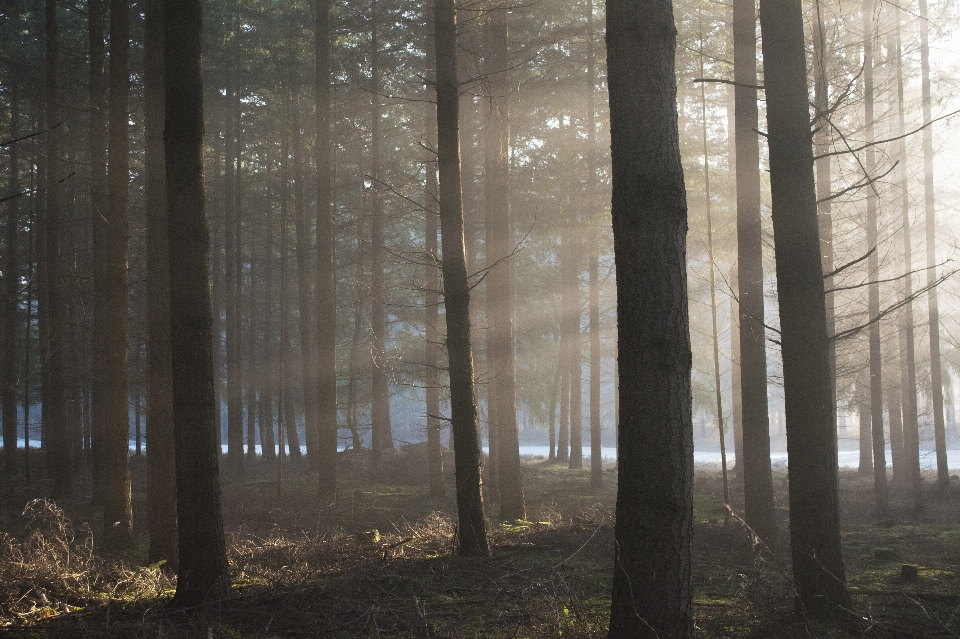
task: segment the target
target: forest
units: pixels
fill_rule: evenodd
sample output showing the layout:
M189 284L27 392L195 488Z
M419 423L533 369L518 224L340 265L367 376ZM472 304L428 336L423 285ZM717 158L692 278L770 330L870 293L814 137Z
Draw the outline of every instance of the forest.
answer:
M514 0L3 0L0 11L0 635L30 637L575 637L646 638L739 637L956 637L960 616L960 264L960 139L954 134L960 113L960 4L952 0Z

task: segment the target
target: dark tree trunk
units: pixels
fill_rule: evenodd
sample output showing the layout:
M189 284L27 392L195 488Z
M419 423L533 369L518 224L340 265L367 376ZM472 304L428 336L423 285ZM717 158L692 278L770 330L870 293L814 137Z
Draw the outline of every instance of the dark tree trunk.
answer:
M908 275L903 278L902 299L908 300L902 312L899 332L902 352L900 377L903 413L904 479L911 488L916 506L920 509L922 502L922 483L919 456L919 429L916 375L916 362L913 307L911 299L913 295L913 277ZM903 229L903 274L910 274L913 269L910 204L906 144L906 137L900 137L898 153L901 199L900 204ZM898 122L897 135L902 136L906 133L905 118L900 9L898 7L895 19L896 63L898 102Z
M937 466L937 489L941 498L948 498L950 481L946 448L941 360L940 349L938 291L934 284L937 278L936 259L936 217L934 189L933 158L933 126L926 126L922 134L922 143L924 159L924 189L927 267L928 305L930 348L931 390L933 405L934 429ZM922 109L924 124L932 121L930 81L927 6L927 0L920 0L921 75Z
M170 352L170 299L165 186L165 158L163 142L164 110L163 18L164 0L150 0L146 3L145 46L146 59L144 85L145 96L146 156L148 364L147 420L149 485L149 525L150 545L147 558L150 565L165 559L169 568L176 569L177 550L176 471L174 452L172 409L172 378Z
M393 448L393 443L389 402L388 365L386 355L386 335L387 331L383 261L384 241L384 219L381 194L381 142L380 54L379 50L377 2L374 0L372 11L371 56L372 77L371 92L371 152L372 206L370 295L371 299L372 364L371 377L372 399L371 415L372 423L372 447L371 474L375 481L379 481L381 476L381 455L383 449Z
M336 272L332 185L334 171L331 165L330 105L331 101L331 72L329 28L330 0L315 0L315 43L316 65L315 75L316 115L317 208L316 215L317 250L317 357L316 364L318 427L319 431L318 461L319 471L319 497L322 503L330 504L336 501L338 428L336 356Z
M686 264L687 209L678 135L675 68L676 31L671 1L637 3L624 0L607 0L607 51L613 173L612 209L618 295L618 346L621 392L616 523L616 544L609 637L614 638L692 637L693 631L691 567L693 462L691 372L692 359L688 323Z
M88 4L88 29L90 74L89 83L90 121L89 137L91 218L95 220L107 215L106 139L107 135L106 122L105 51L104 34L106 4L101 0L91 0ZM105 485L103 474L104 470L104 420L92 417L95 410L90 397L91 423L90 444L91 448L92 500L95 505L102 505ZM95 247L100 240L94 232L93 242ZM94 348L99 346L97 337L93 337ZM99 267L94 262L94 277ZM91 387L96 380L91 379Z
M744 513L746 522L767 544L775 543L777 537L772 482L767 387L766 342L764 324L763 260L762 255L763 241L760 208L760 190L757 89L756 13L754 0L734 0L734 41L736 160L740 357L743 440L742 472L744 488Z
M173 604L179 607L189 607L227 596L229 580L222 520L218 471L219 454L212 360L212 328L209 280L209 230L206 216L203 175L203 90L201 61L202 3L198 0L168 0L165 5L164 45L165 67L165 142L168 231L173 388L172 392L177 484L177 508L179 524L179 560L177 589Z
M437 157L431 152L426 162L425 205L425 252L427 257L426 276L424 285L425 327L424 355L428 469L430 494L437 496L444 494L442 444L441 440L439 352L439 278L440 256L438 250L438 222ZM431 151L436 149L437 131L436 86L436 61L434 33L428 27L425 40L427 98L424 103L425 127L425 147Z
M486 555L488 551L480 486L480 449L478 443L477 409L474 392L473 356L470 340L469 294L464 247L463 216L459 148L459 114L457 72L457 41L455 0L434 0L437 68L437 104L439 195L443 283L445 304L451 399L451 424L455 446L455 467L458 520L457 536L460 553L464 555Z
M797 0L761 0L760 9L766 95L773 219L776 242L776 264L780 313L787 440L789 460L788 468L793 569L799 604L806 613L819 618L831 618L850 606L840 548L836 444L834 435L828 340L814 178L801 1Z
M127 266L129 155L129 20L130 6L128 0L110 0L109 136L108 141L109 164L108 183L109 205L105 215L94 216L94 281L95 285L94 338L98 346L94 354L93 408L95 421L100 420L104 423L103 491L104 543L110 549L122 549L132 542L133 531L129 453L128 342L127 307Z
M240 355L238 273L239 257L239 214L237 202L238 131L237 111L238 97L233 78L228 78L226 96L224 202L225 316L225 330L227 414L227 477L230 482L242 483L244 471L243 452L242 385Z
M281 386L279 396L278 412L283 414L282 420L285 438L289 446L289 455L291 459L300 459L301 452L294 407L293 395L290 381L293 368L293 355L290 336L290 317L287 287L289 240L288 236L289 182L289 147L288 138L289 94L285 93L286 104L284 125L281 134L281 182L280 205L281 210L280 233L280 265L281 277L280 312Z
M486 228L487 296L487 321L490 333L487 358L491 363L489 392L495 412L489 415L491 426L496 428L497 469L501 519L510 521L525 518L524 494L522 490L516 403L514 324L515 307L513 247L509 211L509 147L510 91L507 19L509 8L504 4L489 9L484 30L485 67L490 89L486 141L488 147L485 171Z
M64 285L61 261L62 214L60 196L60 128L55 128L60 122L60 115L57 70L59 66L59 39L56 0L45 0L45 28L46 46L44 99L45 103L46 157L45 184L46 216L44 223L45 246L43 254L44 274L42 278L44 287L41 305L46 308L41 318L42 370L42 429L41 443L46 452L47 474L53 481L53 498L60 499L70 494L73 489L74 463L67 419L64 355L65 319Z
M17 444L17 402L19 362L17 338L19 293L19 254L20 198L15 196L19 193L19 145L15 143L9 146L9 171L7 189L13 197L7 204L7 218L5 228L5 248L6 254L3 266L3 312L2 419L2 434L4 454L4 473L11 476L18 471ZM19 87L15 79L9 84L10 100L10 123L8 135L16 138L19 133Z
M859 418L859 451L858 474L871 474L873 470L872 435L869 393L863 378L857 380L857 395Z

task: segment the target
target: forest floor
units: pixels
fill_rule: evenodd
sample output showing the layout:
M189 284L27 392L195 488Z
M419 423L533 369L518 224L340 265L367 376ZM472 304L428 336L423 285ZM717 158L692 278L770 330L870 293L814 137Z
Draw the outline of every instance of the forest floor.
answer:
M454 496L430 497L422 481L426 465L421 447L410 447L384 457L390 485L365 482L363 457L345 452L341 457L341 498L335 507L317 509L315 476L289 465L278 497L275 464L248 463L246 484L224 489L224 514L233 591L229 600L181 611L167 606L176 582L161 566L143 566L146 549L145 461L133 459L137 544L123 556L104 556L97 547L100 523L86 498L58 504L33 500L50 492L46 481L0 480L0 635L23 637L191 637L206 638L301 637L605 637L609 611L616 474L608 468L603 490L591 491L588 470L573 470L537 459L524 462L527 520L503 523L488 518L492 552L487 559L462 559L453 552ZM774 469L782 546L772 551L755 545L735 518L725 524L719 469L699 466L696 473L693 575L697 637L960 637L960 508L957 501L936 504L931 490L926 512L918 519L906 494L891 486L892 516L881 522L874 516L871 478L842 472L843 545L847 578L854 600L856 619L839 628L816 624L795 612L790 581L785 469ZM918 567L915 581L901 578L902 564ZM87 478L76 494L90 494ZM489 514L497 513L496 502L486 500Z

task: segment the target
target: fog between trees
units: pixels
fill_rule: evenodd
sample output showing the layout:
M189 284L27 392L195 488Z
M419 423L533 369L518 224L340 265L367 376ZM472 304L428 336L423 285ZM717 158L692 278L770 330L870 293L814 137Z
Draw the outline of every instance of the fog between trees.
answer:
M5 472L13 483L50 478L50 496L74 499L85 488L104 518L103 547L123 551L149 532L149 560L176 563L176 494L185 496L183 419L194 419L208 498L218 500L216 449L223 487L243 488L267 464L277 492L309 467L315 507L332 507L344 498L337 463L361 464L366 481L388 484L392 450L423 444L422 474L433 495L456 494L461 553L487 555L484 514L515 522L526 517L522 455L542 452L573 470L590 467L592 489L614 481L600 454L612 457L621 425L617 540L625 556L638 557L667 542L623 537L648 510L665 506L657 481L674 482L676 512L692 512L692 449L714 462L723 451L724 494L762 541L778 544L770 456L790 450L790 513L796 522L833 508L807 532L792 528L798 599L811 615L830 619L847 605L839 538L835 459L872 477L876 513L890 517L892 492L907 490L918 513L932 483L947 497L957 438L958 348L956 258L956 7L952 4L790 4L777 21L750 3L646 3L638 15L616 2L446 3L431 6L401 2L204 2L200 50L163 25L163 13L184 4L183 27L198 38L199 3L16 1L0 11L0 127L3 147L3 443ZM607 69L616 61L629 87L676 80L666 100L620 105L643 145L626 144L646 168L677 160L670 198L642 189L622 201L629 216L616 220L616 122L608 103ZM177 112L163 100L187 94L163 63L179 46L202 55L202 83L191 86L204 107L179 153L203 158L204 191L171 149ZM650 60L612 46L608 9L639 29L676 20L676 39L652 44ZM649 382L651 337L690 340L686 382ZM691 634L689 540L677 543L679 589L650 610L687 603L653 625L678 636ZM147 455L150 476L149 531L135 529L129 455ZM676 196L677 228L641 231L629 217ZM675 233L682 259L669 274L646 242ZM673 72L632 77L657 55ZM223 595L225 563L218 558L210 593ZM814 545L820 566L803 568L803 539ZM687 535L689 513L657 533ZM654 405L675 391L668 417L654 418ZM211 335L210 353L178 335ZM615 604L610 636L635 636L618 621ZM767 111L789 93L791 116ZM652 466L669 452L679 461L667 472ZM658 320L650 303L672 299ZM629 596L614 573L613 598ZM177 595L188 606L208 595ZM621 511L631 489L635 512ZM180 205L183 222L165 218ZM443 478L455 458L455 482Z

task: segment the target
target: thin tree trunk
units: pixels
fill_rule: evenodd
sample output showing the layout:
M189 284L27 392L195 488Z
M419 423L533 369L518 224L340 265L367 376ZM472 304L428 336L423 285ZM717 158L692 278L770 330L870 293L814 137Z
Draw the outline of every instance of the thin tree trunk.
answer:
M327 504L336 502L338 429L336 353L336 273L332 186L333 172L331 163L330 138L331 69L329 29L330 0L315 0L315 50L316 140L317 182L316 186L317 206L316 217L317 251L317 353L316 368L319 441L318 452L319 480L318 489L321 502Z
M101 0L91 0L88 4L88 31L90 76L89 80L90 126L89 134L91 219L94 229L98 228L98 220L108 216L106 160L106 146L104 142L107 137L106 116L105 55L104 35L106 4ZM102 506L105 487L104 474L104 448L105 420L101 418L95 401L91 397L91 447L92 501L95 506ZM93 234L94 251L98 251L101 238L96 229ZM101 347L99 335L93 335L94 353ZM94 279L102 264L100 260L93 260ZM91 375L92 386L96 386L96 375ZM94 290L96 296L96 284Z
M607 0L607 50L613 177L612 210L617 283L618 347L622 407L618 455L618 480L615 533L616 543L609 638L693 637L691 536L693 513L693 461L691 363L686 276L687 209L678 135L675 64L676 29L671 1L639 3L621 0Z
M922 503L922 483L919 458L919 429L916 374L916 363L913 308L911 299L913 295L913 277L909 273L913 271L911 224L906 145L906 137L900 137L898 153L901 200L900 204L903 230L903 271L906 276L902 279L903 287L902 299L907 300L901 316L900 335L902 356L900 377L902 394L905 479L912 490L914 502L919 510ZM900 10L898 6L895 19L897 89L898 93L898 136L903 136L905 132L904 80L903 75Z
M590 334L590 417L591 473L591 488L597 490L603 485L601 415L601 349L599 303L599 228L595 208L597 184L596 168L598 163L596 156L596 117L594 97L596 78L594 44L594 9L593 0L587 0L588 23L587 48L587 117L588 169L586 187L588 221L590 225L589 240L589 312Z
M504 4L489 8L484 33L485 68L488 75L490 94L486 140L488 160L485 169L486 230L487 294L487 323L490 328L487 355L489 373L491 377L488 394L494 409L489 416L492 430L496 430L497 462L496 470L500 499L500 518L506 522L525 518L524 496L522 486L516 406L515 338L514 333L515 302L513 248L509 210L509 193L510 91L508 39L508 6ZM491 437L491 454L495 444Z
M458 518L457 538L460 553L464 555L486 555L488 551L480 486L480 450L477 438L478 433L477 412L474 390L473 358L470 340L469 295L464 247L463 216L459 147L459 108L458 99L456 10L455 0L434 0L437 68L438 155L442 264L451 396L451 424L455 443L456 491Z
M425 39L427 97L424 102L425 130L424 144L431 154L426 161L425 204L425 251L428 262L424 286L425 326L424 353L424 377L426 405L428 476L431 495L439 496L444 493L442 446L441 441L439 351L439 278L440 256L438 250L438 219L437 162L435 154L437 135L435 35L428 29Z
M239 247L238 241L239 213L237 206L236 190L238 146L237 131L239 124L236 120L237 91L234 78L228 78L226 94L225 159L224 197L225 271L225 339L227 383L227 476L232 483L242 483L244 470L243 457L242 390L240 355L238 279Z
M867 262L868 296L870 388L871 429L873 454L875 503L879 517L886 516L889 509L884 438L883 409L882 360L880 331L881 325L880 319L879 284L880 274L878 250L873 250L878 244L878 222L877 218L878 194L872 186L867 193L867 217L866 221L867 251L871 251ZM871 178L875 169L874 122L873 23L873 4L868 0L863 1L864 67L864 103L865 133L866 153L865 174Z
M701 112L704 160L704 189L707 232L709 280L711 308L715 394L719 437L724 506L730 506L729 492L725 435L720 364L715 275L716 265L713 240L712 211L709 165L709 153L707 119L707 108L705 96L705 83L700 83ZM701 23L700 30L700 77L705 77L704 72L702 26ZM724 518L725 525L729 519L729 511L725 509Z
M2 385L2 413L4 461L4 473L11 477L18 471L19 463L17 451L17 401L19 364L17 338L19 295L19 232L20 220L19 197L13 197L7 204L7 217L5 232L5 243L6 257L3 269L4 294L3 301L3 362ZM7 191L14 196L19 193L19 145L15 143L9 146ZM10 101L10 123L7 135L15 138L20 133L19 122L19 86L16 80L9 83Z
M857 381L857 395L859 418L859 456L858 473L865 475L873 473L873 463L871 417L868 389L862 378Z
M761 0L760 5L773 219L776 247L776 259L789 461L788 468L793 575L800 605L814 618L833 618L850 608L840 545L836 442L834 432L826 314L813 167L801 1L797 0Z
M941 498L948 498L950 479L946 449L940 346L938 296L937 287L933 286L937 279L936 258L936 219L933 166L933 126L925 126L922 135L922 144L924 159L924 190L927 266L928 303L930 346L931 389L933 404L934 429L937 466L937 489ZM927 0L920 0L921 79L923 121L928 124L932 121L931 102Z
M757 89L756 13L755 0L734 0L734 43L736 158L740 358L743 423L743 452L744 512L746 523L768 544L774 544L777 536L770 457L770 426L768 413L766 347L764 323L763 260L763 243L760 207L760 192Z
M289 212L289 119L289 84L285 88L286 107L284 111L284 125L281 132L281 181L280 204L281 210L280 233L280 262L281 278L280 323L281 374L282 379L278 412L283 414L284 434L289 446L289 455L291 459L300 459L301 453L290 378L293 367L293 356L290 335L290 313L287 286L289 240L287 231Z
M549 410L548 415L549 449L548 460L552 461L557 459L556 440L556 416L558 387L562 386L562 365L558 359L550 391L550 398L548 406Z
M209 282L209 229L206 217L203 172L203 87L201 73L201 26L202 4L199 0L168 0L165 6L164 43L165 67L165 141L170 285L172 388L179 530L180 539L177 590L173 602L175 606L190 607L228 595L229 579L222 522L218 465L219 453L213 385L211 304Z
M372 390L372 447L371 474L375 481L381 481L381 457L383 449L393 448L393 443L389 402L388 365L386 355L386 334L387 330L383 260L384 240L384 219L381 194L381 142L380 54L379 50L377 1L374 0L371 21L371 66L372 70L371 109L371 174L372 186L371 271L370 275L372 350L371 386Z

